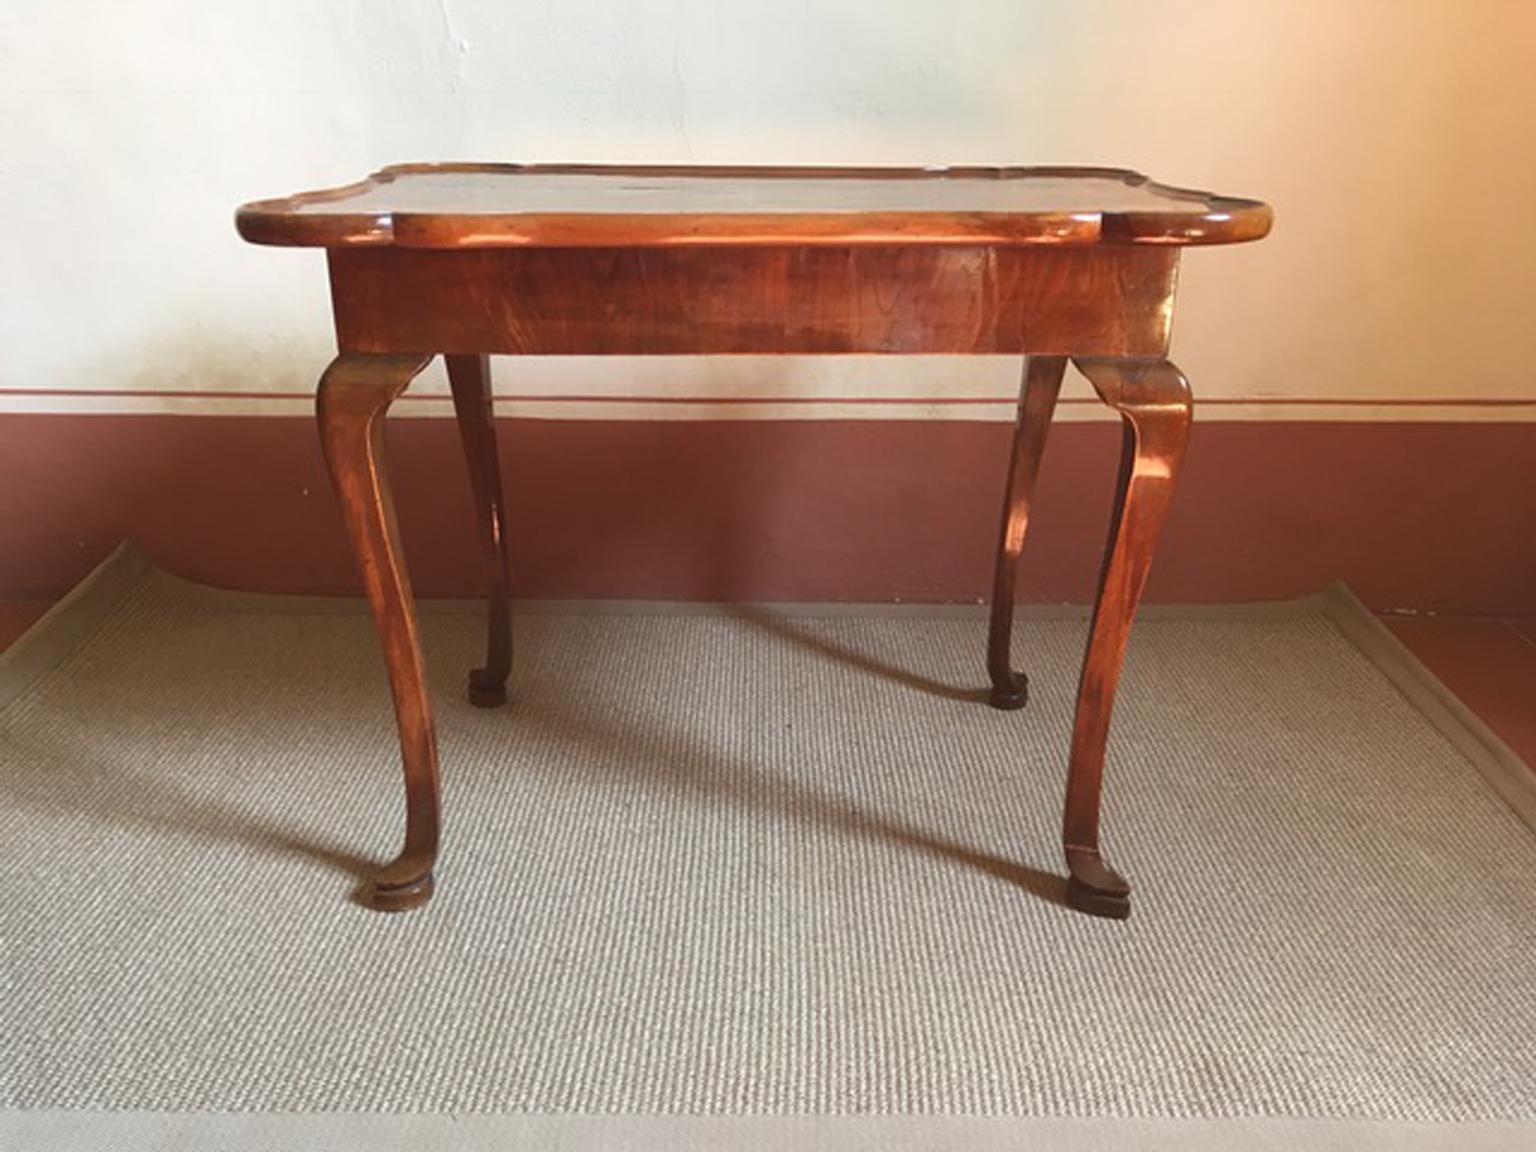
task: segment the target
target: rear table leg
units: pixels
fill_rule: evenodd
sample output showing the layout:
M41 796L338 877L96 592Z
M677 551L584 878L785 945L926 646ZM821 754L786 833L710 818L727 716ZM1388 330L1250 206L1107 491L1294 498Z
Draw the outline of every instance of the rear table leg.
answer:
M506 521L492 404L489 359L486 355L452 354L445 356L459 430L468 467L479 532L487 603L487 656L485 666L470 671L468 697L478 707L494 707L506 703L506 682L511 671L512 649Z
M988 639L988 669L992 685L989 700L992 707L1004 710L1020 709L1027 703L1028 677L1011 669L1010 652L1017 569L1027 530L1032 494L1065 370L1065 357L1027 357L1009 466L1006 498L1003 509L993 591Z

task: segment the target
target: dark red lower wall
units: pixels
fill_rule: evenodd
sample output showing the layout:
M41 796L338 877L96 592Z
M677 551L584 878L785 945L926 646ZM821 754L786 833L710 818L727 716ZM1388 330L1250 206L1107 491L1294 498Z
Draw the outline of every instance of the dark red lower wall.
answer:
M545 597L791 600L967 600L987 595L1009 431L999 424L955 422L633 422L501 420L518 594ZM1344 578L1373 606L1536 616L1536 423L1209 423L1199 423L1148 597L1166 601L1221 601L1290 597ZM0 599L56 595L78 580L121 539L134 538L161 566L210 584L284 592L351 592L356 582L310 420L299 417L0 415ZM1038 601L1090 600L1105 528L1119 433L1111 424L1058 425L1045 459L1020 598ZM419 595L472 595L480 585L467 486L453 423L436 418L393 421L388 434L400 516Z

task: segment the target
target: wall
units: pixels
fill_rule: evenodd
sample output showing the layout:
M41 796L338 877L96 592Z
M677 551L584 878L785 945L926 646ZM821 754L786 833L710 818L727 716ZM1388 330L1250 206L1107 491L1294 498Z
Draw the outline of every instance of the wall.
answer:
M339 587L348 579L316 544L336 527L315 478L309 395L330 351L322 257L243 246L230 223L238 201L349 180L388 161L425 158L664 162L1105 163L1138 167L1166 180L1270 199L1279 223L1265 243L1187 257L1173 349L1202 401L1190 476L1166 567L1198 573L1219 553L1218 579L1156 579L1164 599L1288 593L1343 575L1380 600L1466 610L1536 611L1536 391L1535 234L1519 224L1536 199L1536 155L1522 144L1536 115L1536 7L1518 0L1027 0L933 3L498 3L488 0L108 4L58 0L0 6L0 218L6 222L0 301L0 596L58 590L125 533L156 541L161 558L218 582L298 589ZM1000 360L727 360L498 362L504 435L535 458L554 440L578 455L625 450L675 465L711 465L709 417L754 421L738 445L762 493L743 492L734 513L778 533L784 580L686 571L662 581L597 580L608 594L899 595L951 598L981 594L993 509L935 512L935 534L902 537L911 503L872 462L828 490L814 462L763 487L766 461L822 443L812 420L840 420L848 459L871 461L905 435L932 472L918 487L975 501L999 473L1018 366ZM1082 381L1072 380L1058 445L1059 567L1043 566L1032 595L1086 596L1100 533L1096 480L1114 452ZM708 568L723 513L686 504L698 486L644 472L624 479L647 509L672 500L673 544ZM844 501L812 538L857 507L868 543L897 566L879 579L859 575L859 554L795 551L792 525ZM452 446L432 419L400 451L433 451L416 539L464 502L461 479L441 480ZM590 592L594 580L560 578L558 528L525 512L533 592ZM426 563L425 591L468 591L475 579L467 549L463 566ZM240 512L189 528L175 510L216 490ZM441 418L444 380L435 368L401 412ZM527 473L517 477L536 493L581 482L569 469ZM968 558L935 572L901 555L941 548ZM1215 462L1242 457L1253 474L1237 484ZM998 461L961 483L975 452ZM259 457L249 438L276 437Z

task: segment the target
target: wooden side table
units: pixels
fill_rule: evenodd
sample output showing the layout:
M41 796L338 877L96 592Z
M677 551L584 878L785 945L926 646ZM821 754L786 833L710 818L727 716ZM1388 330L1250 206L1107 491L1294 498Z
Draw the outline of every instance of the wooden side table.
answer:
M381 909L411 908L429 899L440 834L437 754L411 589L399 542L380 434L390 404L437 353L444 354L478 514L488 593L488 655L469 677L469 698L482 707L502 704L512 660L505 522L491 407L488 354L1021 353L1025 365L998 550L988 648L992 706L1009 710L1026 704L1027 679L1011 667L1009 648L1017 564L1028 522L1031 493L1068 357L1124 421L1124 444L1110 537L1080 683L1068 772L1063 835L1072 906L1097 916L1126 917L1130 886L1100 855L1099 809L1108 727L1127 638L1179 471L1193 411L1189 385L1166 357L1180 248L1258 240L1270 230L1271 210L1261 203L1160 186L1132 172L1110 169L867 169L444 165L392 166L355 185L244 205L236 215L240 234L253 243L327 248L339 354L320 378L317 408L322 443L384 649L402 749L408 810L404 850L372 879L372 904Z

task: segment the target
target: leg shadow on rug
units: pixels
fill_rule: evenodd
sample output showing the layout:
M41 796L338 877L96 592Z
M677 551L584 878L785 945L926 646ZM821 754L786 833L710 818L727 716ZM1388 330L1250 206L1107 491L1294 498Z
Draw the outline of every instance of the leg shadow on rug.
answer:
M27 775L0 772L0 792L9 806L96 822L106 827L148 831L235 844L269 855L306 857L362 881L377 867L374 862L311 838L259 822L252 814L225 804L210 793L195 791L155 774L106 763L90 749L62 740L49 744L12 742L24 763L66 765L69 774L92 781L84 787L61 787L52 773Z
M682 755L660 755L646 749L657 742L639 738L633 727L616 725L599 710L574 696L561 701L558 713L525 698L516 715L516 723L557 728L563 739L576 741L592 749L592 764L622 763L625 771L646 772L657 784L701 799L723 801L791 821L809 822L837 834L873 842L892 843L929 856L948 860L1001 880L1051 904L1067 907L1065 878L909 826L889 817L868 813L846 799L831 796L805 783L770 775L751 763L721 759L718 753L696 745ZM669 733L668 747L676 749L676 733Z
M779 640L858 671L935 697L966 702L986 703L990 690L985 687L970 688L947 683L924 676L909 669L884 662L870 655L847 648L807 632L786 616L750 604L731 607L730 615ZM979 645L986 643L984 631L978 641Z

